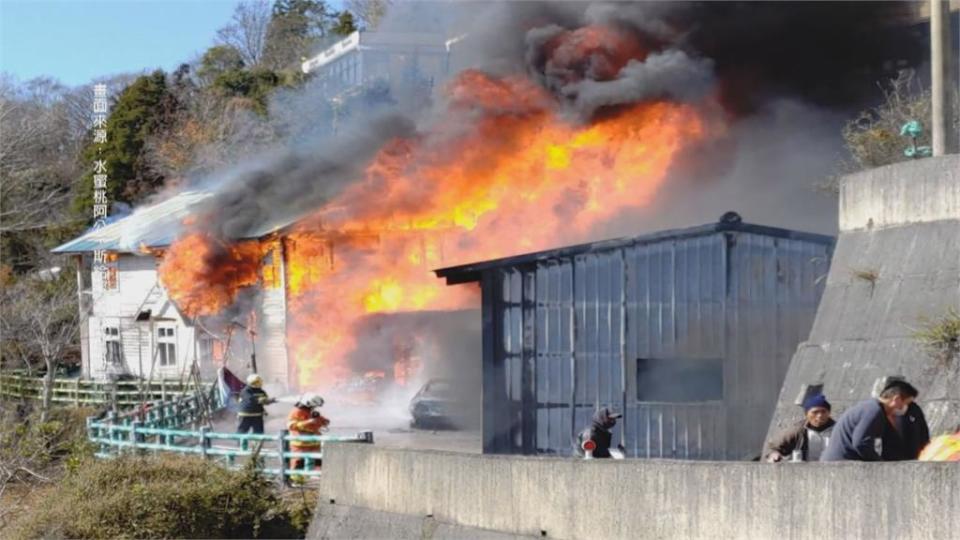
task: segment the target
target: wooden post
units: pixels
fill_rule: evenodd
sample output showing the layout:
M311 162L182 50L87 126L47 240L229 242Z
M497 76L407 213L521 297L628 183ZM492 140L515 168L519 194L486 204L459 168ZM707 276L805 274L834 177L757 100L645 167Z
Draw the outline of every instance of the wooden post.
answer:
M951 28L950 3L946 0L930 0L931 79L932 115L932 131L931 144L933 157L960 152L960 138L954 126L955 119L954 106L957 99L957 62L952 58L954 41Z

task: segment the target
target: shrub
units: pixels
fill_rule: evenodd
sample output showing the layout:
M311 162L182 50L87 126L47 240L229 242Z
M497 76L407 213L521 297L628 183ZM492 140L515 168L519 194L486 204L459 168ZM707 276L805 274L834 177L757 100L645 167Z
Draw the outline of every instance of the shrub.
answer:
M241 471L228 470L197 457L168 456L122 457L112 460L89 460L49 491L41 502L19 521L12 534L18 538L205 538L287 538L304 536L313 504L304 494L301 500L281 497L274 485L251 467Z
M80 460L92 455L93 449L86 439L86 417L95 413L91 408L57 408L50 411L50 419L44 423L40 421L39 414L16 410L6 404L0 407L0 492L8 483L36 483L40 481L50 481L60 475L62 467L72 468Z
M948 365L953 358L960 354L960 313L956 309L950 308L944 316L938 319L921 318L922 327L914 331L913 336L940 365Z

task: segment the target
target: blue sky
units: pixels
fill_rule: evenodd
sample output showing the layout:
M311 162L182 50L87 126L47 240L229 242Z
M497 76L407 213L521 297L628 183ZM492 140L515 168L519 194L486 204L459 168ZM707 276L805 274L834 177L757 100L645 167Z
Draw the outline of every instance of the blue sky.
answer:
M0 70L12 74L22 81L43 75L54 77L69 85L81 85L101 76L159 68L167 71L201 53L213 44L217 29L227 24L238 0L0 0ZM328 2L339 7L342 2Z

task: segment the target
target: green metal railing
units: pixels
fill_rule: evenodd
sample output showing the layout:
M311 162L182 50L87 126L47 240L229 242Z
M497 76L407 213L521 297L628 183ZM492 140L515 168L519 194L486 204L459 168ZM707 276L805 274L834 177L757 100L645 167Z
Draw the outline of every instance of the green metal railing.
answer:
M276 476L284 483L292 476L312 478L319 477L321 472L313 467L323 456L322 449L318 452L295 452L291 450L291 442L317 443L342 442L373 443L373 432L362 432L352 436L320 435L316 436L290 435L286 429L275 435L224 433L210 431L206 426L195 431L155 426L164 421L156 419L145 421L138 420L136 414L121 416L109 415L105 421L92 417L87 420L88 439L98 446L97 457L110 458L125 452L142 453L169 452L188 455L198 455L231 468L241 468L242 464L237 462L242 458L256 459L258 467L264 474ZM292 469L289 464L291 459L301 459L304 463L303 469ZM222 446L228 442L236 446Z
M139 406L143 403L158 400L167 401L177 397L194 393L195 389L191 383L175 379L171 380L140 381L136 380L111 382L72 378L56 378L53 383L52 402L77 406L91 405L95 406L114 405L118 408L127 408ZM16 372L2 372L0 376L0 398L40 400L43 394L43 378Z

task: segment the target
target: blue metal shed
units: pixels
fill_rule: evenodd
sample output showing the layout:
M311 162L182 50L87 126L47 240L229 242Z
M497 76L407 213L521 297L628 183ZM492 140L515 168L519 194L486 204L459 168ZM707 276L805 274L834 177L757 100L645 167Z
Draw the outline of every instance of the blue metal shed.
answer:
M790 359L798 344L807 338L822 291L834 243L832 237L744 223L731 211L717 223L635 237L592 243L436 270L450 284L480 282L482 289L483 334L483 452L571 454L576 433L588 425L595 408L608 405L625 413L614 434L631 456L691 459L739 459L761 446Z

